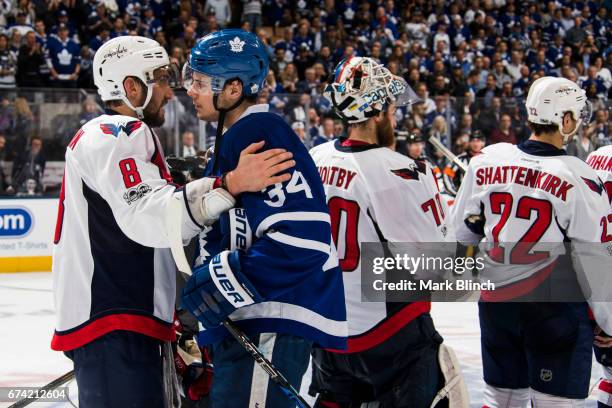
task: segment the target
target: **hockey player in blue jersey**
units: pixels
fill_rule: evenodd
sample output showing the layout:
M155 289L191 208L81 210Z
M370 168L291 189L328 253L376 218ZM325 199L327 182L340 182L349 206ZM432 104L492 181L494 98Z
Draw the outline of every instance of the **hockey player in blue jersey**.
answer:
M184 84L196 108L199 119L219 122L214 154L207 167L206 175L221 175L221 181L234 166L243 147L255 141L264 140L267 148L282 147L293 153L295 164L288 182L277 184L260 192L238 195L236 208L200 235L200 250L193 276L183 289L182 304L195 315L204 327L198 338L199 345L210 345L215 372L211 398L211 407L258 407L278 408L295 406L268 378L266 374L234 338L220 325L228 316L243 330L294 387L298 387L307 368L313 343L326 348L346 348L347 327L342 278L331 237L330 220L321 179L309 154L297 136L281 117L268 112L268 104L254 104L268 73L269 62L263 44L252 34L242 30L223 30L210 34L197 42L183 71Z

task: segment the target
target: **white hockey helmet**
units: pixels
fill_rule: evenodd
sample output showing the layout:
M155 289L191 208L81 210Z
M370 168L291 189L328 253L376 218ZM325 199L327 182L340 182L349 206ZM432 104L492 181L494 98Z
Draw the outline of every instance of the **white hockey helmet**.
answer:
M338 64L329 83L324 91L324 95L332 104L336 113L347 123L359 123L377 115L392 103L399 107L409 105L418 101L418 97L412 89L403 78L393 75L388 69L371 58L363 57L349 57Z
M532 123L548 125L553 124L557 125L564 139L564 143L568 142L570 137L574 135L582 124L586 124L590 121L592 110L591 104L587 99L585 90L581 89L577 84L565 78L549 77L543 77L536 80L530 87L526 101L526 107L528 115L528 121ZM574 119L578 122L574 131L569 134L563 133L562 124L563 117L566 112L571 112Z
M103 101L116 100L121 100L128 106L136 112L139 118L143 118L143 112L152 97L152 87L155 82L155 71L161 69L168 69L168 80L171 87L179 87L180 75L176 66L171 65L166 50L156 41L145 37L135 36L121 36L110 40L102 45L97 51L94 57L93 66L94 82ZM137 77L147 86L147 92L145 100L142 106L136 108L128 99L123 84L125 77Z

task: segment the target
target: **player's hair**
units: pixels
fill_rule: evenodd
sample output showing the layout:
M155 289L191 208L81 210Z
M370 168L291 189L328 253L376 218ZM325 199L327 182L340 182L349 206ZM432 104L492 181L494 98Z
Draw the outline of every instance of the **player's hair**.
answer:
M545 134L552 134L556 133L559 129L558 125L554 124L538 124L528 121L527 120L527 124L529 128L533 131L536 136L539 136Z

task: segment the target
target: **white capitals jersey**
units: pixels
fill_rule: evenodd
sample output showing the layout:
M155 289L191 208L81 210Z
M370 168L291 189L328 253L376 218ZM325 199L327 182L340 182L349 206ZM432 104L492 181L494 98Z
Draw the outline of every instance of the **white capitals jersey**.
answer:
M588 165L594 169L604 184L609 200L612 205L612 145L608 145L600 148L589 155L586 161Z
M343 141L336 140L317 146L310 151L321 176L326 194L332 226L332 232L343 274L349 331L348 352L357 352L373 347L387 339L416 317L430 310L430 302L401 303L361 302L360 245L364 242L439 242L448 240L451 233L445 222L446 206L441 199L432 169L422 161L417 162L387 148L347 139Z
M57 322L51 348L57 350L70 350L81 346L113 330L130 330L163 340L174 339L173 319L175 300L175 267L170 253L164 219L167 204L176 190L171 180L158 139L145 123L130 117L108 113L88 122L78 131L67 148L65 172L60 195L57 224L54 238L53 269L55 304ZM200 230L193 224L189 234L194 235Z
M612 238L611 234L612 222L608 218L610 207L602 184L593 170L584 162L549 144L528 140L518 146L506 143L499 143L486 147L481 154L471 160L451 212L450 222L454 228L458 241L469 244L477 243L482 237L481 248L487 249L480 254L486 259L487 273L499 284L491 295L497 300L508 300L525 295L537 287L552 271L558 257L565 249L556 243L571 242L573 248L585 247L584 243L600 243ZM598 322L612 318L612 314L597 311L591 306ZM478 221L471 216L477 216L484 221L483 229L477 227ZM603 248L597 245L586 245L598 250Z

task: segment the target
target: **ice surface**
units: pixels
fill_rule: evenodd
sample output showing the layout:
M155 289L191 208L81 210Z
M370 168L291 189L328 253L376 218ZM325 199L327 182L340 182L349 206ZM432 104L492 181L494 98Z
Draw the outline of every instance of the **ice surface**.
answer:
M53 299L51 287L52 282L51 273L17 273L13 274L0 274L0 361L0 386L39 386L47 383L72 369L71 361L61 353L52 351L50 345L54 326ZM455 349L466 378L473 407L481 407L483 387L477 311L477 305L473 303L436 303L431 310L436 326L445 339L446 343ZM73 406L67 403L35 403L34 408L66 407ZM592 386L601 376L601 368L594 361L592 377ZM303 389L307 388L310 376L308 372L304 379ZM587 406L592 407L597 405L592 396ZM76 388L72 383L71 392L74 401ZM0 408L9 407L10 403L0 403Z

